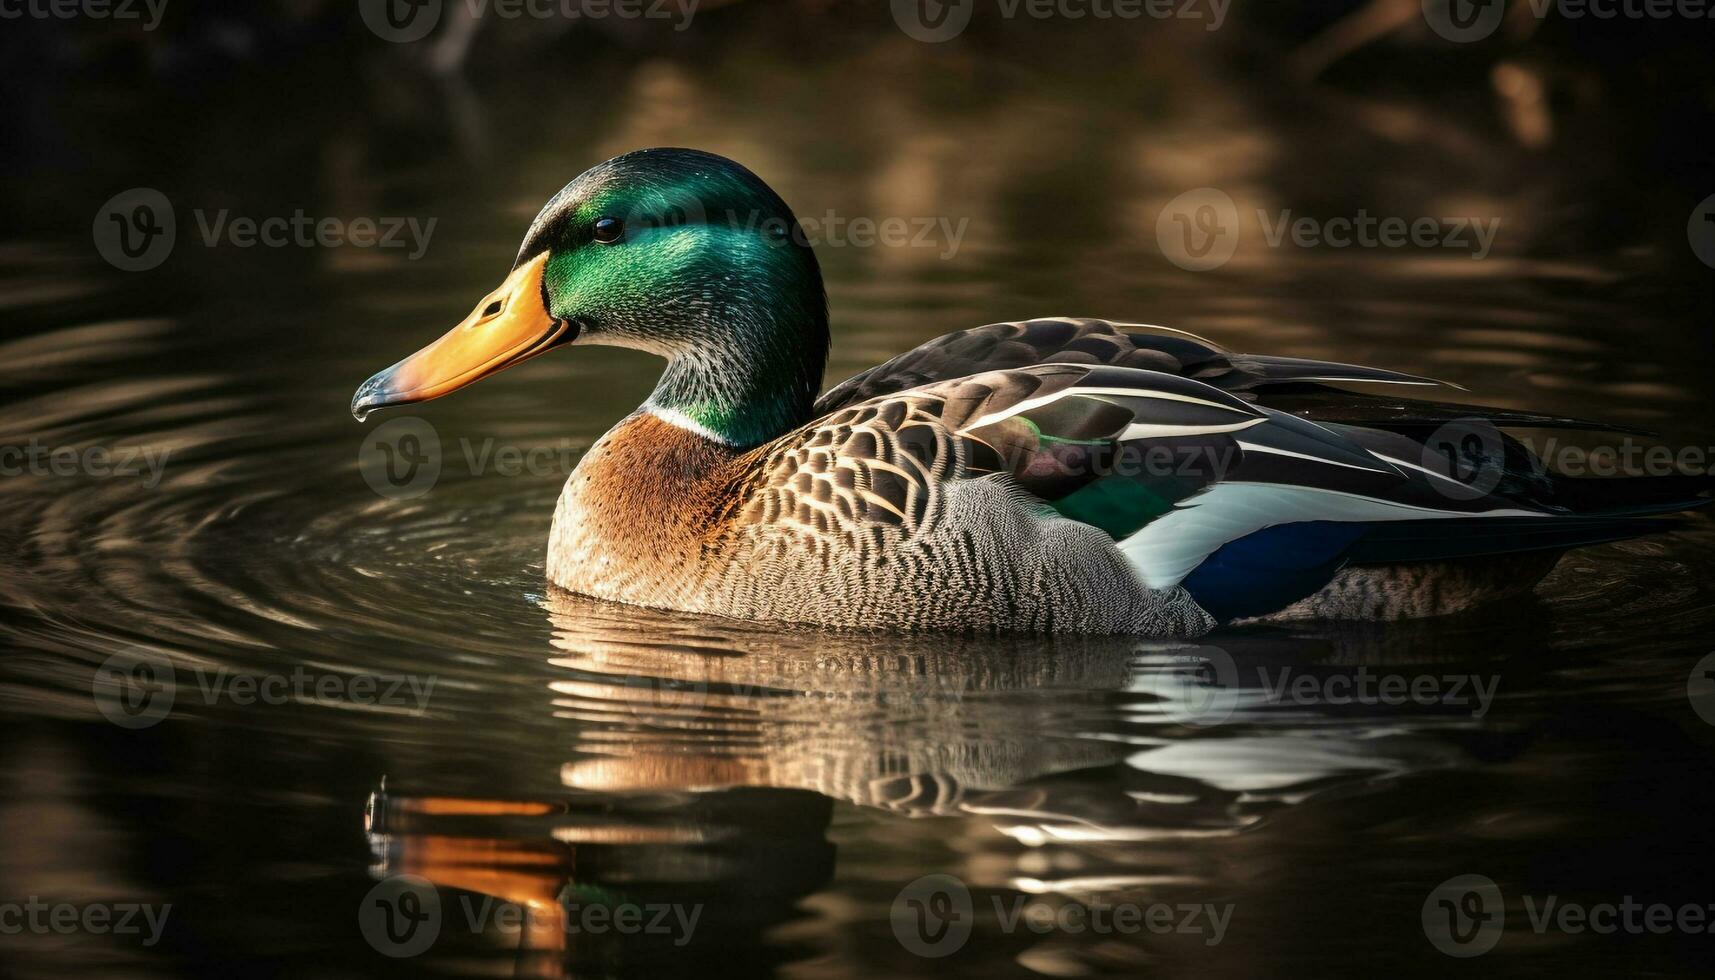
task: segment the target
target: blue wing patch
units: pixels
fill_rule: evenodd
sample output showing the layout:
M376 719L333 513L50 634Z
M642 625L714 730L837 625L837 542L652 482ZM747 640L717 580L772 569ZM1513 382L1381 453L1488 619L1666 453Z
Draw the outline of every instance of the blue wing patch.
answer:
M1271 526L1230 542L1217 549L1181 582L1199 605L1221 622L1274 612L1321 589L1345 563L1347 550L1368 532L1370 524L1318 521Z

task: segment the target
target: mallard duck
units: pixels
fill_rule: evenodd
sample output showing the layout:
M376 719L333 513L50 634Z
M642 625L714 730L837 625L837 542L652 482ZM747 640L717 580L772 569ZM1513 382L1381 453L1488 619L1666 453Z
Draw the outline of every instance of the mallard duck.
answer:
M830 339L825 292L817 261L787 204L757 176L730 159L689 149L643 149L594 166L551 197L530 226L508 278L445 336L362 383L352 401L353 414L440 397L556 347L607 344L660 354L667 366L649 399L598 440L568 477L554 514L545 569L553 584L600 599L719 616L844 628L1195 635L1223 622L1271 617L1394 618L1452 613L1530 589L1568 548L1655 530L1660 515L1701 501L1676 479L1570 480L1543 471L1521 445L1491 427L1601 427L1575 419L1355 393L1333 385L1435 386L1430 378L1322 361L1240 354L1179 330L1096 319L1054 318L998 323L944 335L818 395Z

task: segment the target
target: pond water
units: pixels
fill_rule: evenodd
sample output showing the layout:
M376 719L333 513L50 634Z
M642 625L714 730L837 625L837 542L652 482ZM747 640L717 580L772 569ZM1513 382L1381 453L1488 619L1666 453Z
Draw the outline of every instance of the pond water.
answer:
M645 396L660 364L629 351L561 350L448 399L354 423L346 408L357 383L457 322L504 274L534 210L584 167L638 145L695 145L741 159L820 225L835 334L829 384L947 330L1033 315L1094 315L1176 325L1242 350L1370 363L1463 383L1474 400L1648 428L1673 447L1711 445L1710 271L1686 247L1686 219L1699 197L1664 164L1674 123L1612 97L1535 113L1506 67L1474 59L1430 84L1406 45L1375 85L1280 80L1292 42L1258 25L1206 37L1185 28L1101 34L1019 26L951 46L924 45L861 18L809 27L715 14L682 41L591 33L479 50L465 77L436 76L373 41L250 47L247 61L221 62L188 30L139 84L126 54L37 73L6 199L19 218L0 247L0 445L47 450L46 463L0 477L0 901L171 906L157 936L26 930L0 935L0 954L19 975L1096 976L1434 972L1457 967L1425 934L1438 885L1481 874L1503 895L1505 935L1474 965L1504 973L1706 970L1711 937L1532 929L1540 901L1710 905L1715 730L1687 696L1714 622L1715 525L1696 515L1675 533L1571 554L1529 599L1477 617L1379 627L1229 628L1194 642L826 634L711 621L594 603L547 587L542 561L554 499L580 452ZM1275 246L1265 226L1280 214L1352 217L1498 220L1492 249ZM1164 259L1155 220L1170 199L1208 185L1239 202L1239 249L1220 269L1191 272ZM177 214L171 256L144 272L116 271L90 241L104 201L134 186L159 189ZM239 246L213 222L298 214L411 218L399 248ZM440 446L432 471L407 494L375 479L372 432L402 415ZM849 222L890 217L931 229L926 245L863 246ZM53 449L79 453L70 473L55 472Z

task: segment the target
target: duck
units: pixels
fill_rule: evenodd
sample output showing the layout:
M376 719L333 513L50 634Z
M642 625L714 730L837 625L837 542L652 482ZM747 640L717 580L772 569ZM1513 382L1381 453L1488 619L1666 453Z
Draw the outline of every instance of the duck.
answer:
M605 344L657 354L666 364L649 398L593 444L567 478L554 511L544 569L553 585L594 599L730 619L837 629L1196 637L1222 624L1312 619L1381 621L1458 614L1531 591L1567 550L1665 529L1672 515L1707 501L1694 477L1569 478L1548 471L1509 428L1625 430L1584 420L1400 396L1448 385L1418 375L1320 360L1235 353L1188 331L1081 316L998 322L946 334L821 392L830 339L828 303L817 259L788 204L756 174L722 155L677 147L630 151L593 167L554 193L529 226L508 277L448 333L360 384L351 403L353 415L439 398L557 348Z

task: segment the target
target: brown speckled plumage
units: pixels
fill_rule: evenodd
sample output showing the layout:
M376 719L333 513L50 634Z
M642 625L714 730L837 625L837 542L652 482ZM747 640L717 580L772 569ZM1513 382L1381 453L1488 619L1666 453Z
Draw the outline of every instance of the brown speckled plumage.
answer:
M1088 372L1069 366L984 374L859 403L743 454L643 414L632 416L597 443L569 480L557 508L549 552L548 577L562 587L601 598L750 619L789 621L839 627L1188 635L1205 631L1213 622L1181 589L1151 590L1142 585L1106 533L1056 515L997 475L972 468L976 436L962 430L973 420L1078 381Z
M1321 591L1257 621L1340 620L1386 621L1444 616L1465 612L1486 604L1527 593L1553 569L1564 552L1542 551L1475 559L1383 565L1353 565L1340 570Z

